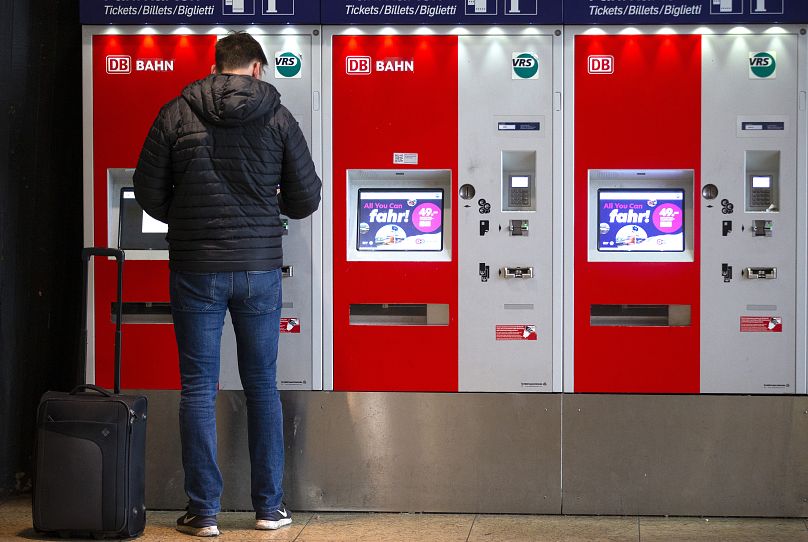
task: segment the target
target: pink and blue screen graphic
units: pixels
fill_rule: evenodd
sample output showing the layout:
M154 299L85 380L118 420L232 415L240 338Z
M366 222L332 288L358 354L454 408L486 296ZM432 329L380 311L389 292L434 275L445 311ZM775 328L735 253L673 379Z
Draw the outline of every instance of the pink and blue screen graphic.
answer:
M680 189L653 190L601 189L598 192L598 218L597 247L599 251L631 252L684 252L684 191Z
M438 189L385 190L374 189L360 189L358 200L357 229L357 251L414 251L418 252L441 251L443 247L443 191Z

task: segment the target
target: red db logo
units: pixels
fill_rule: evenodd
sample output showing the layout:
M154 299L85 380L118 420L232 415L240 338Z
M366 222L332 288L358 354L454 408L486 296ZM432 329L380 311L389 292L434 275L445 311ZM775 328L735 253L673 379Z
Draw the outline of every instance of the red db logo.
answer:
M368 56L346 56L346 74L371 74L371 58Z
M588 57L588 72L591 74L610 74L614 72L614 57L610 55L592 55Z
M106 72L109 74L127 74L131 73L132 65L131 57L123 55L110 55L106 57Z

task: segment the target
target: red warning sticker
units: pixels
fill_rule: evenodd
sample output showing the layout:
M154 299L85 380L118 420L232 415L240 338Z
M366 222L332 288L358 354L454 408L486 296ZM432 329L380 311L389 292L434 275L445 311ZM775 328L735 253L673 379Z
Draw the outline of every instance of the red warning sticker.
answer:
M293 317L286 317L280 319L280 333L300 333L300 322L299 318Z
M756 316L740 316L740 332L782 332L782 318L773 316L764 316L760 317Z
M536 325L496 325L496 341L523 340L529 340L536 341L537 339Z

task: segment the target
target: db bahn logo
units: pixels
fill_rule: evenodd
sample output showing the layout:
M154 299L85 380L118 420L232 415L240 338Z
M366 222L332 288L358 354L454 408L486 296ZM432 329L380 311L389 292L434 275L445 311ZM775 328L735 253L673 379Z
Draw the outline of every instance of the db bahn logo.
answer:
M375 61L375 72L414 72L414 60L409 60L398 58L387 58L387 59ZM371 74L374 69L374 63L370 56L346 56L346 74L353 75L364 75Z
M346 56L346 74L356 74L363 75L371 73L371 57L367 56Z
M749 67L750 71L749 76L750 79L774 79L776 76L776 52L749 52Z
M156 59L137 59L133 62L132 58L127 55L108 55L106 58L106 72L109 74L131 74L133 70L137 72L170 72L174 71L174 60Z
M512 55L512 79L537 79L539 75L539 61L536 55L532 53L525 52L517 53L515 51Z
M302 78L302 55L289 52L280 52L275 54L275 78Z
M122 55L108 55L106 58L106 73L111 74L129 74L132 70L132 62L130 56Z
M593 74L610 74L614 73L614 57L610 55L590 55L588 58L588 73Z

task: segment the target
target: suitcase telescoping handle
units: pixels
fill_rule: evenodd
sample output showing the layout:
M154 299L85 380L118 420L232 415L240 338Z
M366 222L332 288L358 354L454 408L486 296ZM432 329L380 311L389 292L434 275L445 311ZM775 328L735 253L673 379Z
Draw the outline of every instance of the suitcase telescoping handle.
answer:
M71 390L70 394L73 395L85 390L95 391L103 396L108 397L112 397L113 394L107 390L98 386L93 385L89 384L80 384Z
M117 262L117 299L114 366L114 394L120 394L121 352L122 291L123 285L123 276L124 252L118 249L94 247L82 248L83 274L82 316L81 361L82 372L78 382L84 382L86 377L87 349L87 337L88 333L87 326L89 269L89 260L94 256L114 257Z

